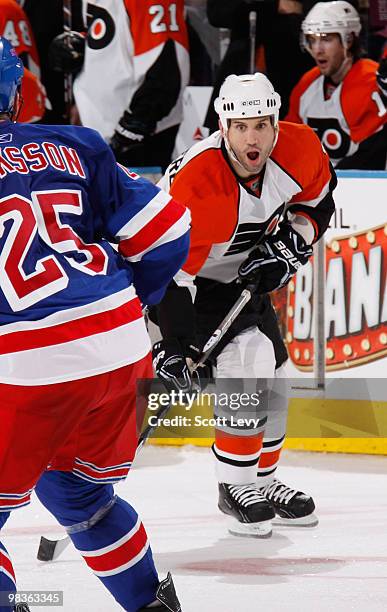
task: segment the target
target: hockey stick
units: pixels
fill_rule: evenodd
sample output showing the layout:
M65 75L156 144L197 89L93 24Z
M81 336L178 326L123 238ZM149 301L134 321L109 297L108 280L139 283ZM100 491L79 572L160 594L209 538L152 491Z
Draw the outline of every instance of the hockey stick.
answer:
M194 372L203 365L237 317L246 304L250 301L253 291L256 285L249 285L242 291L240 296L204 346L202 351L191 369ZM37 557L38 560L48 562L57 559L70 542L70 536L67 535L58 540L51 540L42 535L41 537ZM148 424L140 436L137 445L134 461L144 445L157 426ZM159 423L171 408L170 404L159 409L155 414L154 422Z
M230 327L241 311L251 298L255 285L249 285L242 291L240 296L204 346L197 360L193 364L191 368L191 372L195 372L198 368L204 364L211 354L221 339ZM140 435L136 452L136 456L155 429L158 425L148 425ZM167 405L158 410L155 414L157 423L164 417L169 410L171 406Z
M71 115L72 99L72 75L68 72L64 74L64 91L65 113L65 118L70 122ZM71 0L63 0L63 28L65 33L69 33L72 28L72 7Z

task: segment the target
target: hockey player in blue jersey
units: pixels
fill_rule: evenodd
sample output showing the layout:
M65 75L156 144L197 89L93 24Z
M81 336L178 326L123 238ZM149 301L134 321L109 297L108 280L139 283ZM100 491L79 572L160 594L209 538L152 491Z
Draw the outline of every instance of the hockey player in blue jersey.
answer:
M137 378L152 377L150 343L142 314L142 306L159 302L167 286L188 255L189 212L160 189L115 163L112 151L95 131L82 127L17 124L16 119L20 107L23 66L7 40L0 38L0 507L0 534L11 510L28 505L33 488L44 505L65 528L88 565L125 611L136 612L149 610L179 612L180 608L170 575L160 583L145 530L133 506L114 494L113 484L127 477L137 444L135 405ZM8 552L0 542L0 612L8 611L4 597L16 589L15 575Z

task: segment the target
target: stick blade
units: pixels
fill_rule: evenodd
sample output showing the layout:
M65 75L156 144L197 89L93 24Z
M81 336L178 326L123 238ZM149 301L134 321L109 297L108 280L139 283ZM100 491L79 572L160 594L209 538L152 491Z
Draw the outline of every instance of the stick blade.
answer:
M39 547L37 554L37 559L44 562L49 562L57 559L70 542L70 538L66 536L58 540L51 540L43 536L41 536Z

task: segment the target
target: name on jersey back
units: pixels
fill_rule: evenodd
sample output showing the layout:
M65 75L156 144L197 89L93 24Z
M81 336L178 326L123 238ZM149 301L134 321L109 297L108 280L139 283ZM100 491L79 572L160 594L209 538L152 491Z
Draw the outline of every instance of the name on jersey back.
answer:
M36 142L31 142L24 144L21 148L14 146L6 146L0 148L0 179L12 173L25 174L32 172L40 172L45 170L50 167L61 172L67 172L75 176L86 178L86 173L77 152L74 148L49 142L38 143Z

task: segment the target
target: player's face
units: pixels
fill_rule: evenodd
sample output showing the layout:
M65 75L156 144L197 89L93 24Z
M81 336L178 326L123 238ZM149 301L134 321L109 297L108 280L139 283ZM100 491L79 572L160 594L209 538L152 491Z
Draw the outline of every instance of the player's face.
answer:
M340 71L340 69L346 57L346 53L339 34L333 33L331 34L311 34L306 36L308 49L316 63L322 75L329 77L331 77Z
M243 176L248 176L253 174L257 174L261 171L271 152L274 143L275 135L275 130L272 124L270 117L266 117L243 119L231 119L227 134L229 144L241 166L239 166L231 157L231 162L238 175Z

